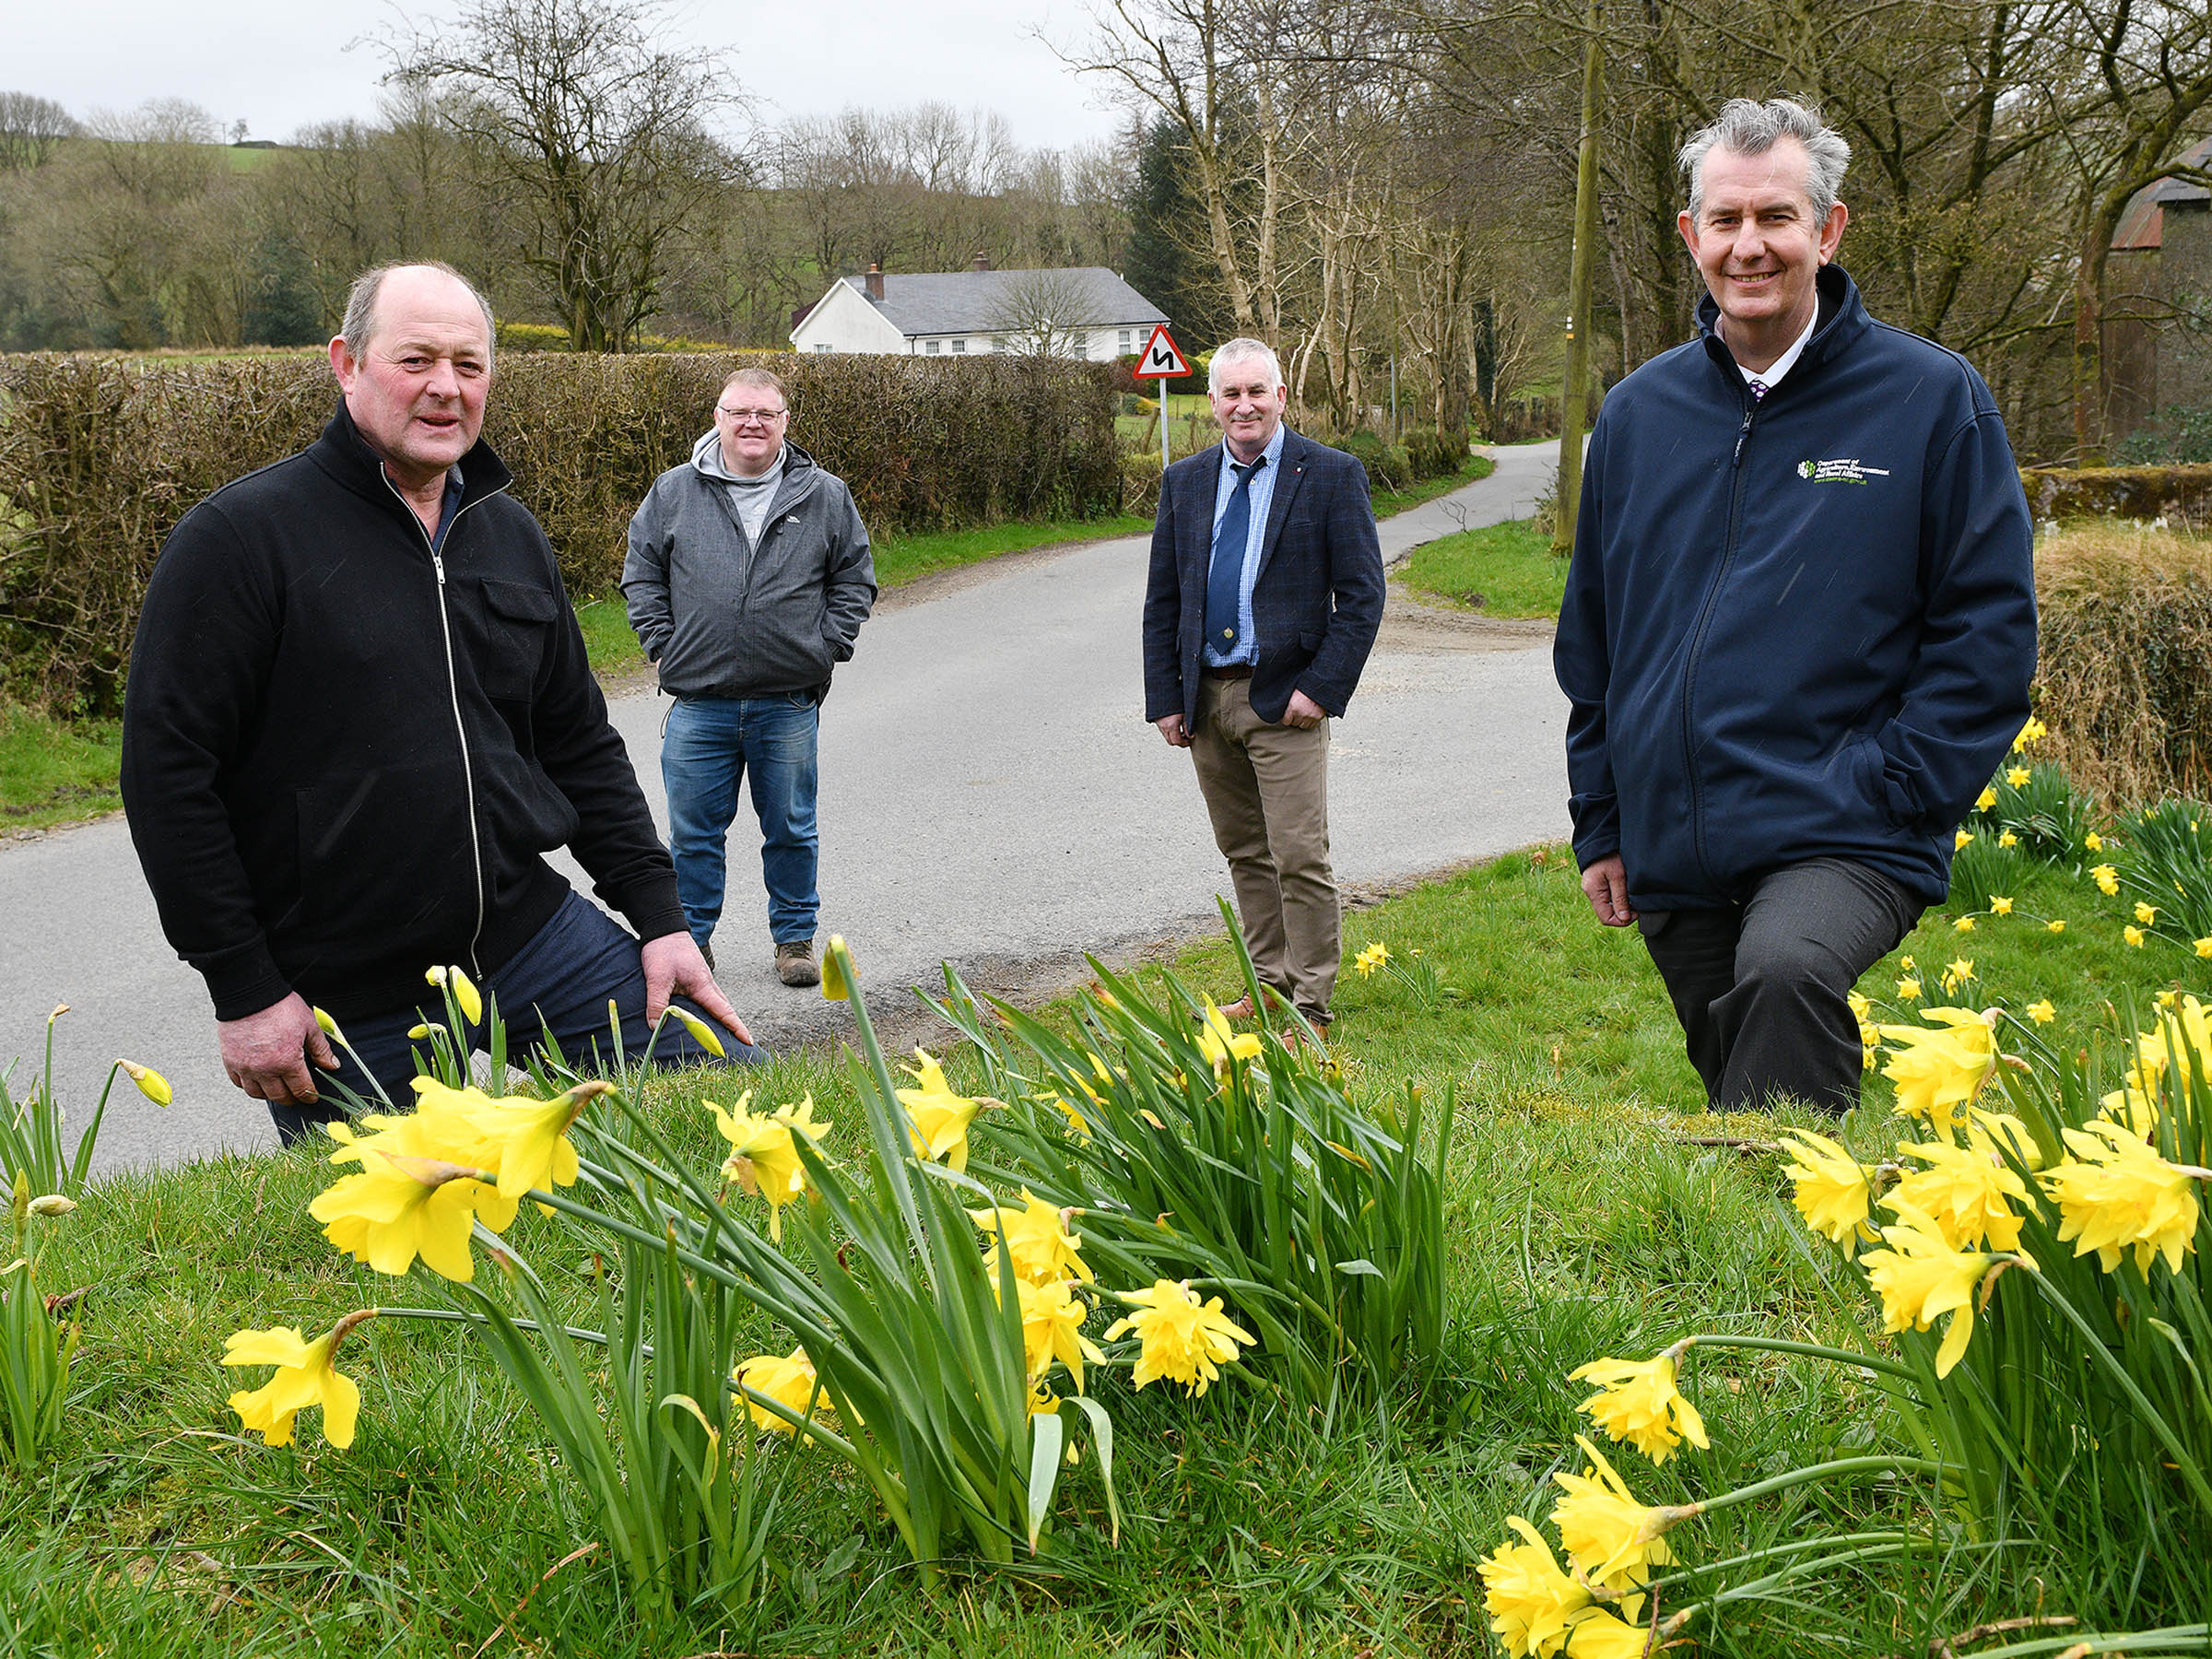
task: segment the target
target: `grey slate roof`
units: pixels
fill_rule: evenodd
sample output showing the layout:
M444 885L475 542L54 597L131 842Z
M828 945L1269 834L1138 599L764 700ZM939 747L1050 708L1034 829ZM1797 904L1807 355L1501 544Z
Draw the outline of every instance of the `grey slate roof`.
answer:
M884 274L884 300L873 302L881 314L906 336L985 333L1005 328L1008 291L1024 279L1043 279L1069 288L1081 297L1080 316L1066 320L1093 326L1146 325L1167 321L1166 314L1106 267L1072 267L1041 272L1004 270ZM866 277L850 275L841 280L866 300Z

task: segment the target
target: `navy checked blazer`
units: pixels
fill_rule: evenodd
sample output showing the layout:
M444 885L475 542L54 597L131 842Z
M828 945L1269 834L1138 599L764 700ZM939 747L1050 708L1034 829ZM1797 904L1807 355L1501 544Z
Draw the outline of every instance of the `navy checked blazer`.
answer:
M1251 707L1263 721L1280 723L1293 690L1301 690L1331 716L1343 714L1375 641L1385 605L1385 582L1366 475L1358 459L1287 430L1253 593L1256 656L1250 689ZM1224 450L1219 444L1170 466L1164 477L1151 550L1143 626L1146 719L1156 722L1178 712L1194 723L1216 500Z

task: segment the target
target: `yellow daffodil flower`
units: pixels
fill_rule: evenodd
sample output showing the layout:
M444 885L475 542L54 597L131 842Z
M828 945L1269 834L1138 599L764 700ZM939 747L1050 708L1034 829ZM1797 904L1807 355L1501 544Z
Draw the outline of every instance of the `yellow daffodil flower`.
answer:
M2044 724L2038 719L2030 717L2014 740L2013 752L2021 754L2029 744L2039 741L2048 735L2048 730Z
M1960 827L1954 834L1954 851L1961 851L1975 840L1975 834Z
M849 1001L852 994L852 982L848 972L850 955L842 935L832 934L821 957L821 994L826 1001Z
M1997 843L1999 849L2009 849L2018 845L2018 838L2015 832L2008 829L2000 833Z
M2085 834L2083 844L2085 850L2093 853L2102 851L2103 843L2101 837L2094 830Z
M1899 957L1899 967L1906 973L1913 973L1917 971L1917 965L1914 957L1909 953Z
M2025 1011L2037 1025L2045 1025L2052 1023L2056 1016L2054 1006L2049 999L2041 999L2027 1005Z
M517 1200L502 1195L489 1179L480 1149L458 1144L445 1114L418 1112L400 1116L369 1115L359 1122L373 1133L364 1136L344 1123L331 1124L329 1133L342 1144L329 1162L359 1162L362 1169L337 1181L311 1202L309 1211L335 1247L379 1272L396 1277L407 1272L418 1256L441 1277L465 1283L474 1277L470 1241L477 1219L495 1233L512 1221ZM455 1149L477 1154L464 1159L452 1157Z
M722 1166L722 1174L747 1194L765 1198L771 1206L770 1236L780 1240L781 1209L806 1191L806 1171L795 1148L794 1132L818 1143L832 1125L813 1121L814 1103L809 1093L797 1107L782 1106L774 1113L756 1114L748 1111L751 1090L739 1097L734 1111L726 1111L711 1099L701 1102L716 1119L717 1127L733 1150Z
M1939 1028L1886 1025L1879 1030L1893 1050L1882 1073L1897 1083L1897 1111L1901 1114L1924 1119L1936 1125L1962 1120L1967 1108L1994 1070L1996 1059L1994 1030L1989 1021L1974 1010L1953 1007L1924 1008L1923 1019L1937 1022Z
M481 1022L483 1008L479 993L465 972L459 966L442 966L430 968L426 974L426 980L433 987L451 990L465 1018L472 1025Z
M1997 797L1994 787L1985 786L1974 803L1975 809L1979 811L1987 811L1995 806Z
M2118 889L2116 867L2108 864L2100 864L2092 867L2089 874L2100 891L2107 897L2117 896Z
M1655 1463L1667 1462L1684 1440L1702 1449L1711 1445L1700 1412L1677 1388L1677 1360L1671 1348L1648 1361L1630 1361L1603 1357L1569 1372L1570 1380L1595 1382L1600 1388L1577 1406L1614 1440L1634 1444Z
M2030 1197L2024 1181L1986 1145L1958 1147L1940 1142L1904 1142L1898 1147L1900 1157L1918 1160L1928 1167L1907 1173L1895 1189L1891 1206L1905 1206L1930 1217L1955 1250L1984 1246L2002 1251L2017 1250L2023 1218L2009 1206L2008 1199L2026 1204Z
M1018 1281L1017 1288L1022 1324L1028 1374L1032 1381L1041 1380L1055 1361L1065 1367L1078 1394L1085 1389L1085 1363L1104 1364L1106 1357L1082 1335L1080 1328L1090 1313L1088 1306L1073 1295L1071 1284L1064 1279L1041 1286Z
M1149 1290L1115 1293L1137 1311L1116 1321L1103 1335L1110 1341L1128 1331L1138 1337L1142 1347L1131 1378L1137 1390L1160 1378L1182 1383L1195 1395L1203 1395L1218 1374L1218 1365L1236 1362L1242 1346L1253 1346L1256 1339L1226 1318L1220 1296L1201 1302L1185 1282L1160 1279Z
M341 1451L351 1446L355 1437L360 1399L358 1384L334 1369L336 1346L354 1325L374 1315L373 1309L351 1314L311 1344L297 1326L239 1331L227 1337L221 1363L227 1366L270 1365L278 1368L269 1381L257 1390L233 1392L228 1402L246 1430L260 1433L268 1446L291 1444L297 1413L312 1406L322 1408L324 1439Z
M1990 904L1990 912L1994 915L2001 917L2007 916L2012 912L2014 901L2010 897L1993 896Z
M1855 1018L1863 1024L1869 1018L1872 1009L1870 1000L1854 989L1846 992L1846 1002Z
M2147 936L2141 928L2132 924L2124 927L2123 935L2125 943L2132 947L2140 948L2144 946Z
M159 1105L165 1106L171 1104L173 1097L171 1085L159 1072L126 1059L119 1058L115 1063L125 1074L145 1098Z
M1551 1478L1567 1494L1555 1504L1551 1520L1581 1582L1618 1593L1630 1592L1648 1582L1651 1567L1669 1564L1675 1558L1662 1535L1696 1510L1644 1506L1635 1500L1621 1477L1587 1438L1578 1434L1575 1441L1591 1465L1582 1476L1555 1471Z
M1257 1059L1263 1052L1263 1042L1256 1034L1234 1032L1228 1020L1209 996L1205 1001L1204 1022L1197 1039L1199 1048L1210 1064L1217 1080L1225 1080L1235 1062Z
M2154 924L2159 912L2158 908L2139 900L2134 906L2134 917L2136 922L2147 927Z
M1896 982L1896 994L1901 1001L1918 1001L1922 994L1921 983L1917 978L1907 977L1899 979Z
M2154 994L2154 1002L2160 1010L2171 1010L2176 1005L2178 994L2173 990L2169 988L2160 990Z
M1956 932L1964 934L1975 931L1976 924L1975 918L1970 914L1958 916L1953 924Z
M1374 971L1387 965L1390 954L1384 942L1376 941L1357 953L1354 963L1355 969L1362 978L1370 976Z
M2194 940L2193 944L2195 956L2200 959L2212 959L2212 935Z
M979 1100L960 1096L950 1089L940 1065L926 1051L915 1049L916 1065L909 1069L922 1086L916 1088L899 1088L895 1094L907 1112L913 1154L920 1159L944 1162L955 1171L965 1171L969 1154L968 1129L981 1103Z
M1089 1283L1094 1272L1079 1256L1081 1239L1065 1230L1077 1212L1073 1208L1062 1209L1036 1198L1025 1187L1020 1194L1023 1208L1003 1206L968 1211L975 1225L986 1233L1003 1232L1017 1277L1032 1285L1045 1285L1075 1277Z
M1782 1171L1793 1184L1793 1202L1811 1229L1841 1245L1864 1230L1871 1206L1870 1168L1858 1162L1837 1142L1808 1131L1794 1130L1782 1136L1782 1148L1792 1160Z
M772 1399L803 1418L812 1411L817 1415L829 1404L818 1384L818 1374L803 1346L787 1356L759 1355L747 1359L735 1368L735 1379L744 1386ZM796 1425L748 1397L745 1402L749 1416L758 1428L788 1435L798 1433Z
M1947 964L1940 977L1941 987L1947 994L1957 995L1974 978L1974 965L1971 959L1956 959Z
M2092 1119L2080 1129L2063 1129L2062 1137L2073 1156L2040 1177L2061 1213L2060 1241L2076 1240L2077 1256L2097 1251L2103 1270L2113 1271L2125 1253L2132 1248L2138 1271L2147 1276L2153 1259L2163 1256L2171 1272L2179 1273L2184 1253L2193 1249L2200 1208L2194 1183L2212 1178L2212 1171L2171 1163L2122 1124Z
M1977 1107L1971 1110L1966 1132L1969 1145L1985 1151L1994 1159L2009 1154L2013 1159L2030 1171L2040 1170L2042 1162L2041 1149L2022 1120L2006 1112L1987 1111Z
M498 1174L498 1189L504 1197L516 1198L532 1190L571 1185L579 1178L579 1158L567 1132L588 1101L613 1089L604 1082L589 1082L546 1101L521 1096L491 1098L477 1088L456 1090L427 1078L417 1079L418 1112L453 1112L480 1136L481 1147L471 1154Z
M2007 770L2005 775L2006 783L2016 789L2024 788L2030 780L2031 774L2029 768L2015 766Z
M1867 1252L1860 1260L1882 1301L1886 1331L1929 1330L1935 1320L1948 1312L1950 1319L1935 1362L1937 1377L1947 1376L1964 1354L1972 1335L1973 1290L2000 1257L1956 1248L1931 1217L1893 1196L1882 1202L1899 1216L1899 1223L1880 1229L1887 1248Z
M1571 1617L1591 1606L1589 1591L1561 1571L1545 1539L1525 1518L1509 1515L1507 1524L1524 1541L1505 1543L1480 1562L1477 1571L1485 1586L1484 1606L1490 1618L1490 1630L1514 1659L1561 1653Z
M2064 919L2053 919L2046 924L2047 931L2053 934L2062 934L2065 931L2066 924Z

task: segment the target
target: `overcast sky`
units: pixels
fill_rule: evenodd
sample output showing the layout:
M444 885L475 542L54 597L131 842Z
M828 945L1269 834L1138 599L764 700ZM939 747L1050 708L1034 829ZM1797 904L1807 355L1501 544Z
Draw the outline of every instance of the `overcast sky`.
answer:
M53 98L81 117L95 109L125 110L155 96L183 97L206 108L225 128L243 118L254 137L284 140L309 122L375 114L383 57L371 45L347 43L387 24L453 16L459 0L408 0L405 6L326 5L309 0L0 0L0 88ZM1003 112L1021 145L1059 147L1110 135L1118 124L1094 80L1071 75L1030 31L1039 26L1065 43L1084 28L1082 0L814 0L739 6L728 0L695 0L672 13L674 30L691 41L735 49L727 61L744 89L769 101L764 115L830 113L850 104L885 108L932 99Z

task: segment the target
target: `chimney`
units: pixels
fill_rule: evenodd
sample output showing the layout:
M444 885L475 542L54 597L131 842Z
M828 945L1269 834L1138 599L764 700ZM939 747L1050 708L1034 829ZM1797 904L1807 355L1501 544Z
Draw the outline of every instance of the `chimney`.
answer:
M972 255L971 269L977 272L986 272L992 268L990 257L986 252L979 251Z
M885 289L884 276L879 264L872 262L865 276L866 291L870 300L880 302L884 299Z

